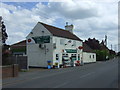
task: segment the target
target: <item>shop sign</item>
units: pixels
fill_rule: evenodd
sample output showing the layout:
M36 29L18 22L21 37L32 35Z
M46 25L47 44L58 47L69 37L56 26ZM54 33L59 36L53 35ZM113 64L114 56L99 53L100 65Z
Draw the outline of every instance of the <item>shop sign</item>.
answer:
M77 53L77 50L75 49L65 49L66 53Z
M50 36L41 36L37 37L32 37L36 44L37 43L39 44L44 43L50 43Z

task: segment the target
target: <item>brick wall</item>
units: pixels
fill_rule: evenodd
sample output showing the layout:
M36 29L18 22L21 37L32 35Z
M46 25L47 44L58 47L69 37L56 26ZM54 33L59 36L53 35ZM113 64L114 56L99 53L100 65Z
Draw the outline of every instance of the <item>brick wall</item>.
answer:
M4 66L2 68L2 78L15 77L19 76L18 75L18 65L16 64L12 65L10 65Z

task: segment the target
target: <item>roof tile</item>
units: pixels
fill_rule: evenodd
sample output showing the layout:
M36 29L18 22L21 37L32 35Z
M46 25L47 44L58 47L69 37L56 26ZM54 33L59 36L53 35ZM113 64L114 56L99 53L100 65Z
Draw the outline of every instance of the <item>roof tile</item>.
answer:
M62 29L49 25L39 22L41 24L48 30L50 30L48 31L54 35L52 36L56 36L66 38L80 41L83 41L74 34L66 30Z

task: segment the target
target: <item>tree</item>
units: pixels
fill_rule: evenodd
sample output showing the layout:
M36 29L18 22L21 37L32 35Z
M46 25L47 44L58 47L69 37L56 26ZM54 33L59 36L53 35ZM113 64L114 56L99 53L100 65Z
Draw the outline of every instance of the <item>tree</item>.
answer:
M104 61L110 58L106 56L109 56L109 52L106 50L94 50L95 54L96 52L96 57L97 61L102 61L100 60Z
M2 38L2 65L6 65L9 64L8 59L7 59L10 54L9 48L10 46L6 44L6 39L7 41L8 36L6 32L6 26L5 26L3 21L2 20L1 24Z
M2 42L4 45L6 41L8 37L8 36L6 32L6 28L3 21L2 22L2 26L1 24L2 28L1 31L2 29Z

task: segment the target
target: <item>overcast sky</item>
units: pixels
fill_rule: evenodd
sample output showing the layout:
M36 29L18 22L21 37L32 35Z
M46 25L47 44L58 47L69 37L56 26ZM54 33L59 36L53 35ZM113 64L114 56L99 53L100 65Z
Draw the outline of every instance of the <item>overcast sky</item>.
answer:
M8 36L7 44L12 44L25 39L25 38L28 34L33 28L37 23L38 21L64 29L65 23L67 22L74 25L74 31L73 31L77 36L83 40L87 40L89 38L95 38L101 41L102 40L104 40L104 36L107 35L108 37L108 47L110 48L112 43L113 47L114 50L115 48L115 47L118 43L118 0L101 0L103 1L95 0L66 0L66 2L21 2L2 2L1 4L0 11L0 15L2 15L4 21L7 29Z

